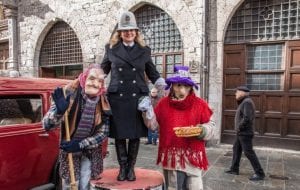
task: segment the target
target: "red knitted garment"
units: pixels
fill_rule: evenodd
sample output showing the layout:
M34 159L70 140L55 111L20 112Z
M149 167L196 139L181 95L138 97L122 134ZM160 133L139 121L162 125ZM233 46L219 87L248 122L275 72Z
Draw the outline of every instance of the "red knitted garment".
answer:
M205 101L195 96L196 94L192 93L181 101L177 101L173 100L169 97L164 97L158 104L155 108L155 113L160 127L159 132L159 147L157 161L158 165L161 161L163 166L175 168L175 155L180 156L180 166L185 169L185 160L189 160L190 164L198 168L206 170L208 165L208 161L206 156L204 140L200 140L195 137L177 137L172 129L175 127L187 127L193 125L201 124L209 122L212 112ZM171 155L171 163L168 163L169 157Z

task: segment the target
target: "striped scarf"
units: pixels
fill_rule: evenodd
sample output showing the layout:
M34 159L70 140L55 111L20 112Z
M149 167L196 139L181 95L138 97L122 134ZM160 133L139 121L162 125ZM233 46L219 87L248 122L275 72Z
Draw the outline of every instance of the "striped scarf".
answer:
M89 136L93 127L94 121L95 112L96 106L100 98L101 97L97 96L94 98L88 98L86 94L82 91L82 95L85 102L84 108L79 122L78 127L74 135L73 139L76 140L81 140Z

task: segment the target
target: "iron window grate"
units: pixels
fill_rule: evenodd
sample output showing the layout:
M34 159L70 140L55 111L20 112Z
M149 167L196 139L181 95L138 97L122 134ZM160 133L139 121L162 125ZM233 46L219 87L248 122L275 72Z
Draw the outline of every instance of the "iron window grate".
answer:
M40 56L40 65L43 66L66 65L82 64L82 52L80 44L78 39L75 33L71 27L66 23L61 21L56 23L48 33L42 45Z
M172 19L167 13L160 9L156 7L148 5L144 5L144 6L135 11L135 13L137 20L138 26L143 34L145 39L146 44L150 46L152 50L152 53L175 52L182 51L182 42L181 38L180 33L176 25Z
M300 0L246 0L237 11L230 21L226 34L225 43L229 44L236 43L242 43L254 41L268 41L279 40L300 39L300 25L299 21L300 5Z

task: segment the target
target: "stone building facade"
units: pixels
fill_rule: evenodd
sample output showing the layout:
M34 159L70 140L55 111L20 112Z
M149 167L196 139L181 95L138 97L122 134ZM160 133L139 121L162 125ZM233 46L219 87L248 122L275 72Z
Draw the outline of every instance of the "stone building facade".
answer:
M214 112L214 119L216 123L217 131L212 143L230 142L234 134L233 125L233 114L236 108L233 98L235 85L244 84L251 85L260 78L254 78L251 83L253 70L247 71L247 56L231 60L234 55L246 55L250 45L265 45L271 43L278 43L285 44L298 39L297 34L294 38L276 39L252 39L241 41L234 39L232 33L242 31L242 34L236 34L237 38L242 37L246 38L256 32L247 33L249 28L234 28L235 24L239 26L248 24L242 20L236 24L234 19L241 20L240 14L244 14L243 19L247 16L245 12L251 17L258 16L258 21L267 29L267 22L276 12L276 5L283 7L288 5L287 11L296 3L297 10L299 10L299 1L293 0L280 0L276 1L266 0L235 0L140 0L40 0L3 0L1 5L2 15L2 20L0 24L0 46L7 47L8 42L8 53L5 64L1 71L4 76L13 70L25 77L40 77L55 76L58 72L64 76L76 73L76 69L81 70L90 63L99 63L104 53L104 47L113 31L119 16L125 9L136 13L138 24L153 50L153 58L165 78L171 73L170 68L175 64L183 64L191 67L191 76L200 86L200 90L196 93L208 101ZM285 70L286 66L281 69L284 80L278 82L286 84L289 76L291 80L291 88L284 85L277 90L269 89L262 89L254 90L253 94L258 108L257 129L257 136L261 138L260 144L271 146L273 142L284 145L284 149L293 142L300 143L300 123L299 119L300 111L298 107L293 106L293 102L300 102L299 93L300 86L298 68L299 64L295 62L292 74ZM64 34L72 36L73 41L69 43L69 48L76 46L76 52L69 56L75 56L74 63L81 65L80 67L63 66L66 59L56 59L60 54L55 49L53 38L58 38L57 31L67 27L69 31ZM296 23L300 25L299 14L296 10ZM279 107L273 106L278 101L282 102ZM240 46L246 47L241 51L237 51ZM236 63L237 67L232 67L231 63ZM50 51L52 57L46 56ZM52 69L59 66L58 70ZM68 69L73 68L69 73ZM273 72L270 68L268 72Z

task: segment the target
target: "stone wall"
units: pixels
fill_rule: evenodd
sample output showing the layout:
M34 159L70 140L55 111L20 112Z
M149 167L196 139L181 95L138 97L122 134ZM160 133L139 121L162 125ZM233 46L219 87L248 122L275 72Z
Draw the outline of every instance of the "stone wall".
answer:
M129 10L134 11L146 3L158 7L168 13L176 24L180 32L183 41L184 59L184 64L194 67L194 72L191 77L200 85L200 90L197 92L199 96L204 89L204 85L202 79L204 74L203 49L203 14L204 9L202 0L146 0L142 1L134 0L123 0L119 1L113 0L33 0L29 1L19 1L18 6L19 59L19 70L22 76L38 76L39 58L39 54L42 43L47 33L57 21L62 20L67 23L72 27L78 38L82 48L83 60L86 65L93 62L100 63L104 52L104 47L108 40L114 28L120 13L125 10ZM209 70L209 89L208 101L214 112L214 119L216 122L217 131L212 144L220 142L222 113L223 57L223 41L227 25L234 12L244 0L209 0L209 11L207 28L208 34L208 43L206 47L208 48L209 60L208 64Z
M159 7L169 14L174 20L181 33L184 46L184 60L187 64L194 60L200 60L201 48L201 35L196 35L200 32L202 21L201 11L202 9L201 4L197 1L183 1L179 0L173 1L163 0L137 1L133 0L127 1L114 1L110 0L106 1L84 0L83 1L65 0L38 0L34 1L21 1L18 5L18 17L20 40L20 53L19 61L20 65L19 70L24 75L30 75L37 76L39 53L43 40L50 29L58 20L63 20L71 26L77 35L82 47L83 59L85 63L96 62L100 62L103 54L105 44L108 40L120 14L124 10L134 10L146 3ZM195 80L199 81L196 76Z
M208 29L209 37L209 63L210 67L209 80L209 104L213 107L214 111L214 118L216 122L217 130L216 135L219 143L221 133L222 115L222 104L223 82L223 53L225 33L229 22L235 11L244 0L211 0L209 7L210 11L209 20L209 31Z

